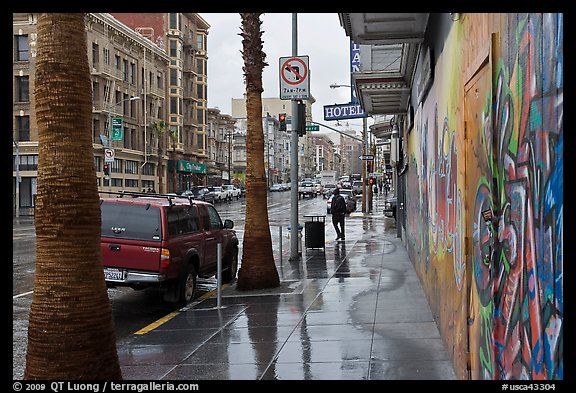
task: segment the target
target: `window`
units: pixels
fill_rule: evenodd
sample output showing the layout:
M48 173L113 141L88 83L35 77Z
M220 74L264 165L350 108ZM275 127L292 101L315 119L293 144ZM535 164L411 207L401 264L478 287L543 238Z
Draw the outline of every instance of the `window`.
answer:
M195 208L187 208L176 210L170 210L167 216L168 234L172 236L177 235L190 233L195 232L199 230L199 219L197 211Z
M177 109L178 111L177 104L177 97L171 96L170 99L170 113L173 114L177 114Z
M110 172L113 173L121 173L122 171L122 160L116 159L111 163L110 168Z
M123 81L128 81L128 62L125 58L123 61L122 73L123 77Z
M161 241L161 221L160 208L138 204L131 205L107 202L103 202L101 206L101 232L103 236L113 237L117 238L120 237L128 239L153 240ZM120 227L126 228L120 235L113 232L113 228Z
M178 44L177 40L170 40L169 45L169 53L170 57L177 57L178 53L177 51L178 45L176 44Z
M130 82L131 84L135 84L136 83L135 78L135 74L136 72L135 67L136 67L135 63L130 63L130 67L129 74Z
M115 66L118 71L122 70L121 69L121 59L119 55L115 55Z
M204 85L199 84L198 86L197 84L197 93L198 99L204 99Z
M170 85L173 86L178 86L178 83L177 70L173 68L171 68L170 71Z
M197 63L196 61L197 67L197 73L200 75L204 74L204 60L202 59L197 59Z
M36 155L20 155L19 158L19 163L18 161L20 171L36 171L38 168L38 156ZM14 159L13 161L14 165L14 169L15 171L15 166L16 158L14 155Z
M222 229L223 227L221 219L216 210L213 206L207 206L209 214L210 220L210 225L211 229Z
M29 102L29 76L16 76L16 101L19 102Z
M125 163L125 173L130 174L138 174L138 162L136 161L130 160L126 160Z
M29 46L28 35L18 35L20 36L15 36L15 41L16 51L15 56L16 54L16 61L28 61L29 59Z
M178 29L178 23L177 25L178 18L178 14L176 13L170 13L169 16L169 28L172 29Z
M196 44L197 48L195 49L201 50L205 50L204 45L204 35L200 34L197 34L196 39Z
M99 45L96 43L92 43L92 66L93 68L97 68L99 64Z
M93 102L98 102L99 100L99 84L97 81L93 81L92 84L92 92Z
M109 49L105 48L103 50L104 60L104 64L106 65L110 65L110 53Z
M163 77L162 73L158 72L157 77L157 86L159 89L163 88Z
M30 123L29 116L16 116L16 122L17 140L20 141L30 141Z
M146 163L143 167L142 170L142 174L145 175L154 175L154 168L155 168L154 164L150 163Z
M138 188L138 180L136 179L125 179L125 187L129 187Z

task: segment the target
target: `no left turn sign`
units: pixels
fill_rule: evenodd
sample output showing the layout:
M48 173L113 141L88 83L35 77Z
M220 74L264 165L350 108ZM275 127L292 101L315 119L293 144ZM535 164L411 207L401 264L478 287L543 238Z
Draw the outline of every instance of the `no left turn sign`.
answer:
M280 68L280 99L309 99L309 89L310 91L308 56L302 56L294 57L281 57L279 62Z
M107 149L104 149L105 162L111 163L114 162L115 154L114 149L109 148L105 148Z

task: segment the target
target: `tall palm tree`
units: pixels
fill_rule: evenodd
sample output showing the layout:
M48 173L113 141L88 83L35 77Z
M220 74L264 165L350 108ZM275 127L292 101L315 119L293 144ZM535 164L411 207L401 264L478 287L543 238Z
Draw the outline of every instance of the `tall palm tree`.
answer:
M279 278L274 260L267 208L267 186L264 162L264 136L262 122L262 78L263 68L267 65L263 49L260 13L241 13L242 24L241 33L243 46L244 72L246 88L247 133L246 144L247 153L246 186L246 212L244 233L242 262L238 277L237 288L241 290L272 288L279 286Z
M157 162L158 178L158 191L160 194L164 194L163 177L163 168L162 170L163 162L163 154L164 136L168 130L168 126L166 122L162 120L154 120L151 124L151 128L153 129L154 133L158 140Z
M92 145L92 91L87 51L87 37L85 29L85 14L73 13L51 13L38 16L35 97L38 128L39 152L35 222L37 245L37 254L34 291L29 318L25 379L60 380L76 379L81 380L121 379L111 307L103 275L100 246L100 229L101 217Z

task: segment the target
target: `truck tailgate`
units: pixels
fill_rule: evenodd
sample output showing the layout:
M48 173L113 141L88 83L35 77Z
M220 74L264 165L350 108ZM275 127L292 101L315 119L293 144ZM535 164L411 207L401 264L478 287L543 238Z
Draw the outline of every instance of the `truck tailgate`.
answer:
M150 242L150 244L146 244L140 241L131 241L123 239L122 242L114 241L118 239L113 239L101 238L102 263L104 267L108 267L135 270L158 271L160 264L160 249L157 242Z

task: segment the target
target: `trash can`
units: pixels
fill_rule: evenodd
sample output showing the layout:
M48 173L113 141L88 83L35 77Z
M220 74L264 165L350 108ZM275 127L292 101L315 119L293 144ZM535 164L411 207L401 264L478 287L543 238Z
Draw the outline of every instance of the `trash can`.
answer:
M310 219L305 222L305 247L314 249L315 248L325 248L325 215L306 215L305 217Z

